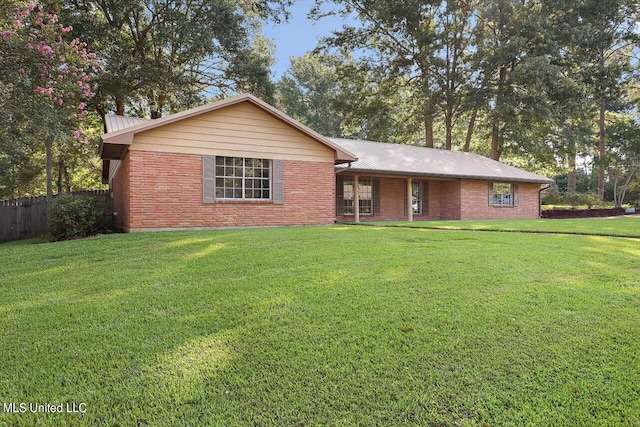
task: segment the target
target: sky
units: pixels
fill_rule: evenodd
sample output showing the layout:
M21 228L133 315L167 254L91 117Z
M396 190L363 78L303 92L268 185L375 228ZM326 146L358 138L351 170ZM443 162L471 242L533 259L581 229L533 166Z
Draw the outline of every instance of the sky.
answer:
M331 31L340 30L345 23L354 24L353 20L344 21L340 16L325 17L318 21L308 20L307 15L314 5L315 0L295 0L293 5L289 8L290 16L289 21L278 24L269 23L264 26L263 34L275 43L275 63L272 68L272 77L276 82L285 73L289 66L289 58L293 56L301 56L315 48L320 38L331 35ZM326 7L321 10L331 10Z

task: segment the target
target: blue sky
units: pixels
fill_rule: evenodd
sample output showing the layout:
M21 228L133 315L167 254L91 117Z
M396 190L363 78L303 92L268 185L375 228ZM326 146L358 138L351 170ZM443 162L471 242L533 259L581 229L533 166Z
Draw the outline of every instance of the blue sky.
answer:
M346 22L354 26L354 20L344 21L340 16L325 17L319 21L307 20L307 14L314 5L315 0L296 0L289 10L291 15L289 21L278 24L269 23L264 26L264 35L275 43L275 63L272 69L272 78L277 81L289 66L289 57L294 56L301 56L315 48L320 38L330 35L332 31L340 29ZM326 7L322 10L331 10Z

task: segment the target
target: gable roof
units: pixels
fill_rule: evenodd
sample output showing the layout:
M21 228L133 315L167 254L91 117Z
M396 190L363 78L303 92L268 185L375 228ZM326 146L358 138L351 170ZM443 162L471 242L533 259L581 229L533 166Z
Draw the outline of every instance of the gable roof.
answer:
M105 117L105 124L107 133L113 132L134 126L138 124L150 121L149 119L138 118L134 117L128 117L116 115L109 115Z
M461 178L500 181L537 183L552 183L551 179L472 153L429 148L425 147L357 140L329 138L335 143L340 145L357 156L358 160L346 165L336 166L337 173L346 171L355 172L410 175L449 178Z
M102 142L100 146L100 156L104 159L120 159L128 146L132 144L135 134L157 128L165 125L220 109L243 102L247 102L285 123L335 152L334 156L336 164L357 160L355 156L339 145L298 122L270 105L249 94L243 94L216 102L167 116L152 120L129 118L118 116L107 116L107 133L102 136Z

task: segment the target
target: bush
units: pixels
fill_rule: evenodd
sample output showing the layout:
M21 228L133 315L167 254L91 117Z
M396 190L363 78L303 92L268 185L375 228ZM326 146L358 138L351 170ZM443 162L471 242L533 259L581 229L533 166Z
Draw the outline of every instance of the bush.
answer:
M107 211L108 206L107 202L103 196L77 195L64 194L57 197L54 201L49 214L49 230L53 240L64 240L89 236L110 230L111 226L111 221Z
M545 194L542 200L542 205L559 205L564 204L564 198L563 194L559 191L558 186L554 185L545 191Z
M546 196L542 200L542 205L561 205L570 206L573 210L579 206L587 206L590 210L595 206L604 205L601 199L594 193L577 193L573 192L561 193L556 186L555 186L547 190Z

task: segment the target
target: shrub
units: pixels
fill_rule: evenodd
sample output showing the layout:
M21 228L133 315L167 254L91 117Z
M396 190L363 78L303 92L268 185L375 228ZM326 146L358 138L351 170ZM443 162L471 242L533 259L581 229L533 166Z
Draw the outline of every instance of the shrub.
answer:
M54 202L49 214L49 230L53 240L63 240L89 236L107 231L111 228L111 221L107 211L107 202L104 197L100 196L63 194L57 197Z
M545 191L546 195L543 197L542 202L543 205L560 205L564 203L564 198L562 194L556 185L554 185Z

